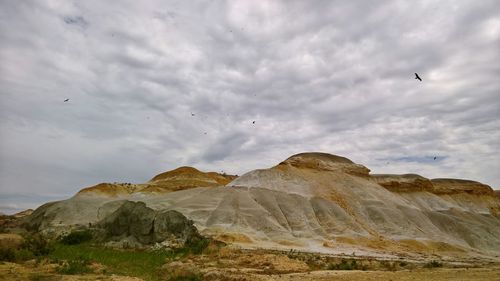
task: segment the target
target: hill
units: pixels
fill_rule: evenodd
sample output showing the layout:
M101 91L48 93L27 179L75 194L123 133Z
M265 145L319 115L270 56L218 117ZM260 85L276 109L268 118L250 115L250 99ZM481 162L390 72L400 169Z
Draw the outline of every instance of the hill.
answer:
M249 248L294 249L305 251L329 253L354 253L358 255L385 256L404 256L435 255L462 257L486 257L494 259L500 254L500 201L489 186L473 181L453 179L430 179L417 175L370 175L368 168L343 157L321 153L301 153L293 156L271 168L251 171L223 185L228 176L199 173L192 168L183 167L157 176L139 188L123 188L119 199L95 188L91 196L82 196L90 191L81 192L68 200L49 203L37 209L27 220L29 226L40 231L56 231L76 226L98 223L128 201L141 201L154 210L176 210L191 220L201 233L223 241Z

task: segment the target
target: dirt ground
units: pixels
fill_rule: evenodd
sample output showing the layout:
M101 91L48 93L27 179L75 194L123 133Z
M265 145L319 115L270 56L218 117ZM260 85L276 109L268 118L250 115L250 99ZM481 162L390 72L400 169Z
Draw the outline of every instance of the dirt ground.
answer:
M383 271L315 271L310 273L306 273L282 275L281 277L272 277L264 280L291 280L303 281L316 280L361 281L378 280L397 281L424 280L443 281L447 280L460 281L487 281L500 280L500 267L494 268L484 268L462 269L425 269L409 271L406 270L393 272Z
M318 271L283 274L256 274L243 270L234 268L230 269L220 269L210 272L205 275L205 280L252 280L269 281L273 280L280 281L313 281L317 280L362 281L377 280L409 281L422 280L445 281L450 280L459 281L493 281L500 280L500 265L495 267L475 268L449 268L405 270L392 272L390 271L346 271L339 270L333 271ZM19 281L29 280L38 281L65 281L88 280L115 281L138 281L143 280L138 278L125 276L89 274L83 275L62 275L54 274L50 267L33 267L12 263L2 263L0 266L0 280Z

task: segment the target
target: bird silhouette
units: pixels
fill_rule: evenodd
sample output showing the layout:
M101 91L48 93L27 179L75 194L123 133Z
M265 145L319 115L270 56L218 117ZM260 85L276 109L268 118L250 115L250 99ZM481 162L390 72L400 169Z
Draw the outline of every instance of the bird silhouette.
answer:
M195 114L193 113L191 113L191 116L195 116Z
M415 79L418 79L416 80L422 81L422 80L416 72L415 75Z
M438 158L436 157L432 158L435 160Z
M68 98L64 100L64 102L68 102L70 100Z
M255 121L254 121L251 123L255 124Z

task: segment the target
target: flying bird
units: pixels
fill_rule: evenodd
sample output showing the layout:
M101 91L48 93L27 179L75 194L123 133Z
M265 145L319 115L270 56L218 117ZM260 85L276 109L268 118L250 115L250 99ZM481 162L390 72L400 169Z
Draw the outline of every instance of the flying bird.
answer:
M435 160L438 158L436 157L432 158Z
M422 80L416 72L415 75L415 79L418 79L416 80L422 81Z
M254 121L251 123L255 124L255 121Z
M191 113L191 116L195 116L195 114L193 113Z
M68 98L64 100L64 102L68 102L70 100Z

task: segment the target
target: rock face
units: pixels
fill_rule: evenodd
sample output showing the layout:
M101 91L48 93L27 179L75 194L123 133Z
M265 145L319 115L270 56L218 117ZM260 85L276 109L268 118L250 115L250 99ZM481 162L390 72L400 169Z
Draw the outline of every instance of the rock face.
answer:
M495 196L493 189L487 185L474 181L469 180L455 179L432 179L431 181L434 187L433 192L437 194L448 194L465 193L477 195L484 195Z
M240 244L246 247L295 248L305 251L317 251L331 253L345 253L360 252L364 254L411 253L454 253L458 255L488 255L492 257L500 255L500 201L487 186L475 182L459 180L430 180L417 175L369 175L369 169L346 158L322 153L302 153L291 157L271 168L251 171L235 179L226 185L191 188L167 193L132 193L126 197L120 198L105 196L79 196L42 206L31 215L29 222L41 231L91 223L103 222L112 235L118 237L129 235L145 243L152 243L164 238L157 233L179 237L189 236L191 226L175 213L163 214L174 210L191 220L202 234L218 237L227 242ZM152 180L157 181L179 179L187 175L174 173ZM182 231L172 233L160 229L177 229L177 224ZM124 199L140 203L124 203Z
M422 191L433 192L433 185L430 180L419 175L413 174L398 175L384 174L375 174L370 176L375 182L392 192L420 192Z
M156 211L147 207L145 203L141 202L137 202L125 201L120 207L97 224L97 227L105 230L106 240L110 239L118 241L127 238L132 238L142 244L150 244L162 242L168 239L176 239L175 243L183 244L187 241L201 238L192 222L179 212L173 210L163 211Z
M368 176L370 171L369 169L362 165L356 164L350 160L344 157L329 154L325 153L312 152L310 153L303 153L297 154L287 159L279 165L288 165L299 168L305 168L325 171L340 172L360 176Z

